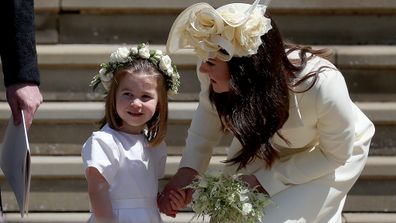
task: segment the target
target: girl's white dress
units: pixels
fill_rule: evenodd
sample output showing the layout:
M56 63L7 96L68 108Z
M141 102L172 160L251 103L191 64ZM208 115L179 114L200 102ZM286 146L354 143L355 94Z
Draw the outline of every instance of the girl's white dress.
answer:
M97 169L104 177L110 185L109 191L114 215L119 223L157 223L162 222L156 201L158 190L158 179L163 176L166 162L166 146L164 142L154 148L148 148L146 138L141 134L137 135L129 134L114 130L106 125L100 131L94 132L92 135L85 143L82 150L82 155L84 168L93 167ZM88 222L96 222L93 214Z

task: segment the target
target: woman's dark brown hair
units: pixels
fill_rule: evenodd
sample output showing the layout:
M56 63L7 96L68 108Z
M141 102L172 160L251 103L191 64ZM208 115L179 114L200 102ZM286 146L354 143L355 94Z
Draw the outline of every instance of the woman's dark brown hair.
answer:
M155 114L153 116L147 123L147 131L144 133L147 139L150 147L154 147L163 141L165 137L167 129L168 111L168 102L165 78L156 67L156 66L147 60L141 59L134 60L127 66L120 69L115 73L109 90L105 100L105 115L99 122L101 128L107 123L112 129L119 129L123 123L122 119L119 116L116 109L116 94L120 81L127 75L139 75L141 74L150 75L157 80L158 103Z
M233 57L228 63L230 74L230 91L225 93L215 93L210 86L209 98L215 106L222 121L223 130L228 130L232 132L242 145L242 150L232 158L226 161L228 163L239 164L239 168L243 168L257 157L266 161L267 167L271 167L275 159L278 158L278 153L275 148L271 145L271 138L277 133L284 141L289 142L278 131L288 119L289 113L289 90L296 85L311 77L318 78L315 72L309 74L305 77L298 81L291 81L297 78L295 74L303 69L307 61L311 58L307 56L307 52L317 54L323 51L315 51L311 49L289 44L285 45L275 24L271 18L273 28L266 34L261 37L262 43L258 50L257 54L247 57ZM299 63L295 65L288 59L287 54L295 50L301 51ZM286 48L290 49L288 52Z

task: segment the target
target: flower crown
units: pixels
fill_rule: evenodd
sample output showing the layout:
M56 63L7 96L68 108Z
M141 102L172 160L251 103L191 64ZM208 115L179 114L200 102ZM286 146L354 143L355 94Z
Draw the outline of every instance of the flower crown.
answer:
M164 76L166 83L166 89L170 92L176 94L180 85L180 77L175 65L174 65L169 56L165 54L160 50L154 50L150 49L146 44L142 43L137 46L129 49L125 47L118 48L115 52L111 53L110 57L110 61L106 63L102 63L98 74L94 75L90 85L95 89L101 82L107 92L110 88L113 77L116 71L125 66L132 61L138 59L145 59L149 61L157 67L159 71L161 71Z

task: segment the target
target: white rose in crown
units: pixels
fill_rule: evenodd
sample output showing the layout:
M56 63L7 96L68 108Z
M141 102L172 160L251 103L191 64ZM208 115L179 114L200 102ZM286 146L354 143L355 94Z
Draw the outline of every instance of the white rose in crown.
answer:
M103 87L107 90L111 89L110 88L113 77L113 74L111 73L104 74L102 75L99 71L99 76L101 80ZM103 67L101 70L104 69Z
M147 59L151 63L158 69L163 71L166 78L167 90L172 93L177 93L180 83L180 77L178 73L176 68L172 64L171 58L160 50L150 50L148 46L143 43L129 49L125 47L118 48L115 52L111 53L109 62L101 64L101 68L97 74L95 74L90 84L95 89L101 82L103 85L107 92L112 84L113 74L117 72L117 70L123 67L126 63L141 59Z
M128 60L128 56L130 51L126 47L123 47L119 48L114 52L110 55L110 62L127 62Z
M170 74L173 72L172 66L171 62L172 62L170 57L167 55L163 56L162 56L160 60L159 66L161 70L166 72Z
M137 55L138 53L138 48L136 47L132 47L131 50L131 54L133 55Z
M138 53L140 57L146 59L150 58L150 50L145 46L144 46L138 50Z
M256 54L259 47L262 43L261 36L268 32L272 28L271 24L271 20L263 16L261 10L256 9L246 22L245 24L235 29L234 37L239 44L235 45L237 46L235 50L236 54L243 55L251 55Z
M107 74L107 70L105 68L101 68L99 72L99 77L101 80L102 81L107 82L111 80L112 76L112 74L111 73Z
M155 52L153 56L155 58L159 60L163 57L163 52L160 50L155 50Z

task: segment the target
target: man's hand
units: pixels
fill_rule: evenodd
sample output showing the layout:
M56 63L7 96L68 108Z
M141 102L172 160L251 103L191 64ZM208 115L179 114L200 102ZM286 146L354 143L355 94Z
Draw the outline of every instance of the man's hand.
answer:
M29 83L20 83L11 85L6 88L6 97L12 112L15 126L21 124L21 110L24 110L26 126L28 130L32 123L34 115L42 102L43 98L37 85Z

